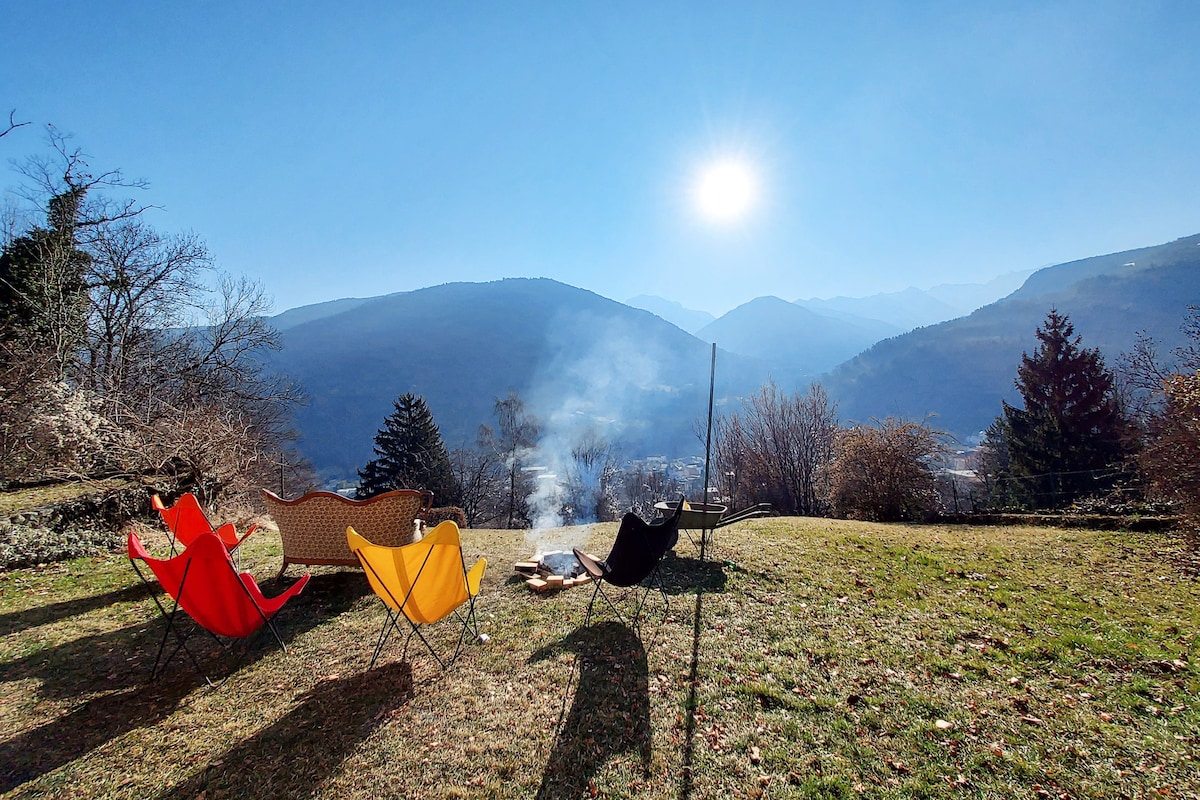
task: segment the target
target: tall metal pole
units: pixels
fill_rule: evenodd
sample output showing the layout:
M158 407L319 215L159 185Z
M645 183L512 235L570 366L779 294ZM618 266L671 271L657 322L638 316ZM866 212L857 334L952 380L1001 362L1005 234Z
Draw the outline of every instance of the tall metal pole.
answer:
M715 369L717 349L716 342L712 343L710 374L710 390L709 394L707 427L705 461L703 483L703 494L701 498L701 504L708 504L709 477L711 446L715 380ZM707 540L712 533L708 530L701 530L701 561L705 558ZM702 512L708 512L707 505L702 505Z

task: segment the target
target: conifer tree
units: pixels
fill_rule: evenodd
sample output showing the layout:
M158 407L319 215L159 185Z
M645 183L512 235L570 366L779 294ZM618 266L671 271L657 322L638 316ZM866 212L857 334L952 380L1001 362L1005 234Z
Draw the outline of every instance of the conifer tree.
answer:
M406 393L393 402L394 412L388 416L374 438L375 458L359 471L360 485L356 493L357 498L369 498L382 492L401 488L424 489L432 491L437 505L455 505L459 499L459 491L444 442L424 399L412 393Z
M22 339L43 347L51 356L59 378L64 377L71 359L76 356L84 341L88 309L87 269L91 258L77 246L76 225L79 206L86 192L79 188L53 196L48 203L46 228L38 227L6 244L0 254L0 339Z
M1086 495L1108 490L1115 483L1116 468L1122 457L1122 436L1124 421L1114 388L1114 380L1098 350L1085 348L1068 317L1052 308L1036 333L1039 344L1032 354L1023 353L1015 384L1022 397L1024 409L1003 403L1003 427L1011 473L1023 485L1028 501L1036 507L1062 507Z

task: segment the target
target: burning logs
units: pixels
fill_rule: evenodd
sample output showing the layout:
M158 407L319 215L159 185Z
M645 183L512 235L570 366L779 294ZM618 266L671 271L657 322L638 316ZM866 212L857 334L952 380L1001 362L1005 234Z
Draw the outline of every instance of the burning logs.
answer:
M591 578L583 569L572 552L551 551L527 561L518 562L513 566L517 574L526 578L525 582L532 590L541 593L553 590L569 588L590 582Z

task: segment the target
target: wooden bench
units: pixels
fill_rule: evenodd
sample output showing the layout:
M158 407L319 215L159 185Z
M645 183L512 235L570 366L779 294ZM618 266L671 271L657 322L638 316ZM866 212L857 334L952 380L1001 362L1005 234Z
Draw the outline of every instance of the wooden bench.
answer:
M286 500L263 488L262 493L269 514L279 530L283 547L283 564L279 572L281 577L290 564L358 566L359 562L348 546L346 528L351 526L375 545L399 546L411 543L414 537L414 520L431 509L433 498L432 492L407 489L389 491L366 500L352 500L332 492L314 491L292 500Z

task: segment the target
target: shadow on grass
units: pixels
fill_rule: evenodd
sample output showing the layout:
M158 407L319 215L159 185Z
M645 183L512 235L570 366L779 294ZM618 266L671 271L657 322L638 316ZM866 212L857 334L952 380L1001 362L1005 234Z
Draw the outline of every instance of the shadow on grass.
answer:
M36 691L50 700L69 701L95 696L63 716L0 744L0 793L53 770L134 729L154 724L170 715L181 699L205 681L181 655L155 682L149 682L150 670L164 628L160 613L147 601L154 616L145 622L101 634L85 636L50 647L38 649L25 656L0 665L0 684L28 680L37 681ZM361 573L348 572L314 576L304 591L285 606L275 620L285 643L349 609L369 588ZM225 650L207 636L189 641L202 665L215 670L217 660L229 657ZM240 662L241 668L278 646L269 634L255 636ZM267 595L279 591L267 582ZM146 586L135 587L146 597Z
M530 657L530 663L548 658L563 650L576 652L571 674L579 673L570 710L561 722L537 795L539 799L588 796L594 775L614 755L631 751L639 753L643 775L648 776L651 756L650 708L647 657L641 640L628 626L616 622L605 622L578 629L563 639L539 650ZM564 696L564 705L572 689L569 681Z
M206 674L217 685L249 663L279 646L265 624L247 638L237 640L219 639L197 624L184 612L180 610L173 625L188 631L186 645L177 652L169 663L160 664L159 671L187 668L193 659L197 662L190 667L202 677ZM340 572L314 576L300 594L290 599L272 620L285 644L296 636L349 609L359 598L369 594L367 581L361 573ZM264 595L271 597L285 590L292 580L277 578L262 582ZM167 612L174 604L154 583L153 588ZM166 642L166 655L177 646L176 637L168 636ZM165 631L166 620L160 614L157 634L161 637ZM152 649L149 645L142 645L142 656L157 652L157 642Z
M698 591L713 593L720 593L725 591L727 579L724 567L722 562L691 557L680 557L669 552L660 563L659 568L664 590L669 594L687 594Z
M703 591L696 591L693 620L692 645L688 681L688 692L685 704L685 726L679 785L679 797L683 800L688 800L692 797L694 789L694 765L699 652L703 599Z
M412 673L408 663L394 662L362 673L334 680L323 681L299 699L297 707L282 718L211 762L204 770L159 795L160 800L190 800L210 794L223 797L305 798L319 792L324 781L339 768L347 756L380 725L387 715L413 698Z
M151 667L165 624L160 613L149 600L147 586L137 586L138 591L147 599L147 618L145 622L101 634L80 637L57 645L37 649L22 657L0 665L0 683L30 679L39 681L38 691L45 697L67 700L96 693L123 689L149 681ZM349 609L355 601L370 591L361 573L348 572L314 576L303 592L288 603L274 619L281 636L286 642ZM188 642L203 665L208 666L225 657L225 650L209 637L196 635ZM268 632L265 636L257 635L250 640L251 648L241 662L243 666L277 646ZM186 661L186 656L177 656L163 677L181 672L194 674L193 683L202 683L203 679ZM264 592L270 596L280 590L266 582ZM188 625L194 623L181 612Z
M6 741L0 747L0 795L24 783L48 773L80 757L120 735L140 727L152 725L168 717L194 687L194 682L178 679L159 681L145 688L133 687L100 696L75 707L70 713Z
M313 576L302 592L288 601L272 620L285 643L350 609L357 600L369 594L368 584L361 572L338 572ZM195 630L188 640L188 646L214 681L219 681L279 647L265 625L246 640L218 642L183 613L179 612ZM295 580L273 578L262 582L261 587L266 596L276 596ZM140 644L140 656L147 677L158 642ZM181 653L168 665L167 670L188 669L202 678L189 663L185 654ZM165 623L160 617L153 631L161 637ZM171 601L160 593L160 600L169 610ZM168 640L168 650L174 645L173 640Z
M80 615L118 603L139 601L146 596L144 587L134 585L126 588L95 595L0 615L0 636L4 636L30 628L55 622L67 618Z

